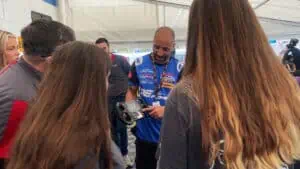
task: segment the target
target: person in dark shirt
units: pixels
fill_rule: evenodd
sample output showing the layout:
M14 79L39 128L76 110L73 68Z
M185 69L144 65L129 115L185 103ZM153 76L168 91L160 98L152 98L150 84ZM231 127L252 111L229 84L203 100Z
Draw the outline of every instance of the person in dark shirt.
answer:
M290 64L294 64L295 66L296 71L299 71L300 69L300 50L295 46L298 44L299 40L297 39L291 39L288 45L287 44L287 49L288 49L285 53L282 60L283 64L287 65Z
M111 124L112 126L111 130L112 134L112 138L119 147L124 158L124 160L129 167L133 165L128 155L128 137L127 128L125 124L119 120L118 115L116 108L117 102L124 102L128 86L128 75L130 68L130 66L126 58L122 56L113 54L110 51L110 45L107 39L103 38L99 38L95 42L97 46L105 50L108 54L111 60L112 64L109 80L108 97L109 108Z

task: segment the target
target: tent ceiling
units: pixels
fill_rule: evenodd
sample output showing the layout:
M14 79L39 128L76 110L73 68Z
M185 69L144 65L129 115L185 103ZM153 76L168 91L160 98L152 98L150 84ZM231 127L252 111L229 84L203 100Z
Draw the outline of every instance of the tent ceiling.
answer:
M72 24L80 40L93 41L101 36L106 37L111 41L115 43L144 42L151 41L156 27L165 25L172 27L176 33L176 39L179 41L184 41L186 37L189 7L193 0L106 0L69 0L69 4L72 11ZM257 15L260 19L265 31L270 38L281 38L300 37L300 0L283 0L269 0L249 0Z

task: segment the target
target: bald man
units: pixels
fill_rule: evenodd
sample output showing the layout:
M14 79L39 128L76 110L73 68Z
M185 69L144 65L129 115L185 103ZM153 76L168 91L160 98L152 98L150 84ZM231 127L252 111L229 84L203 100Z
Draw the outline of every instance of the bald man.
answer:
M156 169L156 162L155 153L157 149L159 140L160 129L166 101L169 94L179 79L179 73L182 67L182 66L174 56L175 52L175 33L170 27L161 27L156 30L153 42L153 51L149 54L136 59L131 67L129 75L129 88L126 97L126 101L136 100L139 92L139 99L148 106L144 111L145 117L137 122L135 133L136 137L136 169Z

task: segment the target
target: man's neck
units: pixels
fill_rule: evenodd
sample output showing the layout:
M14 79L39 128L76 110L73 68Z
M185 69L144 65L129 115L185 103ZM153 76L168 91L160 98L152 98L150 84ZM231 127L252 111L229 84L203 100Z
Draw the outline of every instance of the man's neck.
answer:
M38 64L34 64L30 61L26 55L22 56L25 62L30 65L35 69L38 71L43 73L45 69L46 60L45 62L42 62Z

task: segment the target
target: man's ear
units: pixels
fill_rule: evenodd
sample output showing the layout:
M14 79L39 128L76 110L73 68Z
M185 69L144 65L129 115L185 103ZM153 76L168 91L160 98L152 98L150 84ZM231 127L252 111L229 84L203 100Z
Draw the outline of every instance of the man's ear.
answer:
M175 55L176 48L176 44L175 41L172 45L172 51Z

